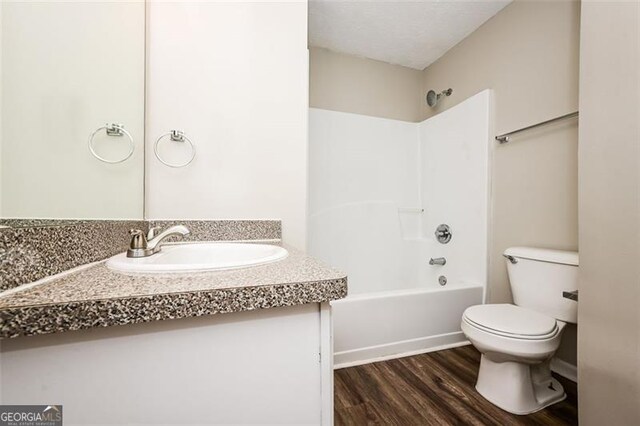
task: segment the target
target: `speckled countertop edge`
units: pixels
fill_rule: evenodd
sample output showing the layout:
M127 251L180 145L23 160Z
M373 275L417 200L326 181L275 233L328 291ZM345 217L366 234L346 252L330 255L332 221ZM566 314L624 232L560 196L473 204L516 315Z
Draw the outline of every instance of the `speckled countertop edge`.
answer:
M347 276L288 246L289 256L281 261L259 266L225 271L177 274L127 275L109 270L102 262L28 288L0 297L0 338L36 335L99 327L103 327L244 311L322 302L340 299L347 295Z

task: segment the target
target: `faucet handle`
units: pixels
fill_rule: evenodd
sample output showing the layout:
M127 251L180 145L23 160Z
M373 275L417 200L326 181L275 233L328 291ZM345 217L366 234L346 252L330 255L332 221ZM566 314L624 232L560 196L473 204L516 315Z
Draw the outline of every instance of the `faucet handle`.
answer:
M147 249L147 240L144 235L143 231L136 229L132 229L128 232L131 236L130 249Z
M155 227L151 227L148 232L147 235L147 240L149 240L153 239L162 228L157 226Z

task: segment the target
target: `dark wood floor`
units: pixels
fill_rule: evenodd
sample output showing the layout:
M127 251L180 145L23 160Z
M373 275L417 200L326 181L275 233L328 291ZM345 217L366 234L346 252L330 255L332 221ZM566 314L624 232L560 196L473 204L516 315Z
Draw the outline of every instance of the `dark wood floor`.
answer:
M512 415L494 406L476 392L475 385L481 355L471 345L447 350L337 370L335 374L335 425L364 425L369 424L392 425L577 425L577 384L556 375L563 385L568 395L566 400L533 414L525 416Z

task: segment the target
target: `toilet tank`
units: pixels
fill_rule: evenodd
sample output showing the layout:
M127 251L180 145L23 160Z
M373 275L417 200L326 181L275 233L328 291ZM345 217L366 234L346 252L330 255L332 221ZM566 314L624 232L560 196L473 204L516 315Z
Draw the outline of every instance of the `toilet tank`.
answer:
M506 250L504 255L507 261L507 268L512 292L515 305L530 309L550 316L562 321L573 323L577 323L577 302L563 297L563 291L574 291L578 289L578 264L579 258L577 252L555 250L526 247L514 247Z

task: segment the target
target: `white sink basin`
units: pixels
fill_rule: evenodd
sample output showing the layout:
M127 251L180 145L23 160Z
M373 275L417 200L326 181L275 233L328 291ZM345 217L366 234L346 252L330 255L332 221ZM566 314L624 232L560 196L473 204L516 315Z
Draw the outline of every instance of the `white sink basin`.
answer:
M163 245L160 251L152 256L140 258L128 258L125 253L118 254L107 261L106 266L110 269L123 272L153 273L171 273L209 271L242 268L265 264L281 260L287 257L288 251L280 246L264 244L230 243L194 243L196 244Z

